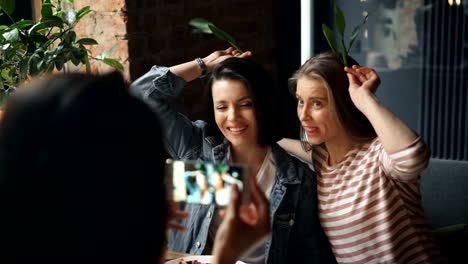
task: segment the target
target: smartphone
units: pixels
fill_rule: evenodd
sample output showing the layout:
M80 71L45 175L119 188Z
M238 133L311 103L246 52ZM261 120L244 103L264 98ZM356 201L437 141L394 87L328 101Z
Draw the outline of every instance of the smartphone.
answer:
M175 202L181 202L201 204L216 204L220 206L227 206L230 200L231 188L235 183L242 194L242 202L247 202L248 184L245 166L237 164L217 164L193 161L181 161L168 159L166 162L166 171L168 175L168 179L172 179L170 186L169 194L172 194L172 200Z

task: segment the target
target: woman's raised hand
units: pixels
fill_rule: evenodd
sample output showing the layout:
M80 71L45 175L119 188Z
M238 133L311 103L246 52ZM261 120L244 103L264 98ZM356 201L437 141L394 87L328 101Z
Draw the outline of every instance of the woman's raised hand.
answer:
M198 59L194 60L184 63L176 65L170 67L170 71L174 74L178 76L188 82L200 77L200 75L205 73L203 66L206 66L206 73L211 72L216 65L228 58L233 57L237 57L242 58L249 57L253 54L249 51L242 53L240 53L230 46L228 49L216 51L202 59L203 62L198 61Z
M231 263L235 263L240 256L253 246L262 241L271 233L269 202L253 178L251 181L251 192L252 202L251 206L241 206L241 198L236 185L232 185L231 198L230 203L225 214L224 219L217 232L215 240L213 252L214 258L214 263L221 263L226 264Z
M228 58L232 57L236 57L243 58L249 57L253 54L249 51L248 51L241 53L236 50L232 47L230 47L224 50L219 50L212 53L204 58L203 59L203 60L207 67L208 72L211 72L215 66L223 61Z
M371 68L367 67L363 67L358 65L354 65L351 67L345 67L344 69L347 75L349 82L349 92L352 100L356 107L362 111L363 104L365 100L364 99L369 96L373 97L377 89L381 82L379 77L375 70Z

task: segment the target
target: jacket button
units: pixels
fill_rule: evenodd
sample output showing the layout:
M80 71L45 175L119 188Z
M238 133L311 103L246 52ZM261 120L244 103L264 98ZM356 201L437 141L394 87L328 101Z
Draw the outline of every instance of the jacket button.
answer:
M294 225L294 219L291 218L289 221L289 225L292 226Z
M210 210L207 214L207 218L210 218L212 216L212 212Z
M200 242L196 242L196 247L199 248L201 247L201 243Z

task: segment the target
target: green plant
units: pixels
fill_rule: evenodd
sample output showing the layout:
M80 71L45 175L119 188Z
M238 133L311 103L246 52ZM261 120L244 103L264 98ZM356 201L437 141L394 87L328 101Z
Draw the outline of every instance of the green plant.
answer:
M337 29L340 36L341 52L337 44L334 31L329 27L325 24L322 24L322 29L326 39L329 45L333 52L339 55L342 61L345 66L349 66L347 60L347 58L352 46L360 31L362 26L366 23L368 17L367 13L363 20L359 25L355 27L352 33L349 45L347 46L345 45L344 36L346 26L346 22L342 11L335 3L334 5L335 25Z
M226 41L239 52L242 53L242 51L234 38L229 34L222 30L211 22L210 22L203 18L195 18L191 20L190 19L189 24L194 27L194 33L199 33L212 34L216 36L218 38L222 40Z
M9 25L0 25L0 73L1 77L0 88L0 106L6 101L10 93L14 91L22 82L32 77L55 71L67 71L67 63L70 62L76 66L84 64L88 73L91 71L90 60L98 60L122 71L123 67L117 60L108 57L115 48L94 57L86 47L88 45L98 45L97 40L90 38L78 38L74 28L79 21L92 11L88 5L76 11L73 7L73 0L43 0L41 10L41 19L37 22L26 20L15 21L10 17L15 8L15 0L0 0L0 15L8 16L13 24Z

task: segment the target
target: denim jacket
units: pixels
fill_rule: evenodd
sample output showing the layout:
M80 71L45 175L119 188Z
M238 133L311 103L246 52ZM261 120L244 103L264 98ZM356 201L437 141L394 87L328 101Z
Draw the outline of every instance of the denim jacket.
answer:
M267 263L295 263L302 260L308 263L336 263L325 234L319 222L318 213L317 187L316 176L305 164L290 156L276 144L271 146L276 166L276 175L270 198L272 233L271 240L266 242L265 257ZM173 159L194 160L219 163L227 162L230 145L224 138L217 138L211 135L208 124L203 121L190 121L187 117L172 108L170 101L178 96L186 84L185 80L171 73L168 68L155 66L151 70L133 83L130 88L132 92L150 106L159 116L163 131L164 140L167 150ZM207 241L209 228L215 212L215 205L185 204L183 209L190 213L190 218L184 220L180 223L188 228L185 232L175 231L170 234L168 246L170 250L198 255L202 254Z

